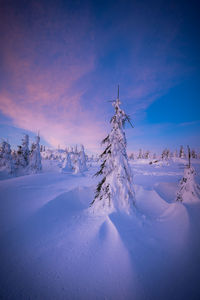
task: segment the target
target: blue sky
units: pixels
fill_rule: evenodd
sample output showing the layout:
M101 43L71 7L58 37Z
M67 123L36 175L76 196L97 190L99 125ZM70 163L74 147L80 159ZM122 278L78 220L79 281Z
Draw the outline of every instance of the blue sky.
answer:
M42 143L52 147L82 144L90 151L99 151L100 140L109 132L109 121L113 112L111 104L107 101L116 97L118 84L120 84L120 96L124 110L130 115L135 126L133 130L128 125L126 131L129 151L141 148L159 151L164 147L177 148L181 145L194 147L200 150L200 119L199 114L200 108L199 77L200 57L198 1L63 1L2 1L0 13L1 30L0 41L2 46L0 52L0 137L7 139L15 146L20 143L22 133L30 133L31 137L40 130Z

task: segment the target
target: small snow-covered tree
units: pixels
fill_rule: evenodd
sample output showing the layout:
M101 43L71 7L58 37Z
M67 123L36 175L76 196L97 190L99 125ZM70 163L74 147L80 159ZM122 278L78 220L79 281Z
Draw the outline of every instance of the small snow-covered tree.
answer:
M6 172L10 174L14 173L14 168L13 159L11 153L11 148L9 143L5 141L3 141L0 145L0 167L3 167L6 171Z
M194 176L196 175L195 171L193 167L187 167L184 169L184 173L183 177L179 183L178 191L176 197L176 201L183 202L193 202L199 199L200 193L200 188L198 184L196 184Z
M75 148L74 151L76 155L78 152L78 147L79 146L75 145Z
M36 138L36 140L35 144L32 144L32 149L30 150L32 150L30 158L30 163L29 165L31 170L36 173L41 171L42 169L41 157L40 152L40 139L39 134Z
M162 153L161 156L162 159L165 160L166 160L170 158L170 150L166 148L165 148Z
M78 174L82 172L82 168L80 159L78 155L79 154L76 154L73 167L74 169L74 174Z
M145 159L149 159L150 157L150 151L148 150L144 153L144 157Z
M183 146L181 144L179 154L179 158L185 158L185 155Z
M83 172L89 170L87 168L86 161L86 157L84 147L85 146L81 145L81 150L79 154L80 155L81 169Z
M165 148L162 152L161 157L162 160L166 158L165 153Z
M74 165L76 157L76 155L74 151L73 147L71 147L70 154L70 158L73 165Z
M129 156L130 161L131 160L134 160L134 153L132 152Z
M16 168L22 167L24 163L24 161L22 153L22 146L20 145L16 146L18 147L16 154Z
M30 154L33 155L31 154L35 151L36 145L35 143L31 143L31 147Z
M142 153L142 149L139 149L139 153L137 158L140 159L142 159L142 155L143 157Z
M23 166L25 166L26 167L29 163L29 157L30 153L29 148L29 136L27 134L23 137L22 142L22 148L21 146L23 161Z
M29 148L29 137L28 135L24 135L24 137L22 139L22 144L18 146L18 149L16 155L16 167L19 168L24 168L28 166L29 162L29 157L30 153Z
M92 206L95 211L103 211L107 213L117 210L122 211L129 214L134 206L135 202L135 195L133 187L133 179L131 170L129 164L126 151L126 140L125 133L123 129L125 122L128 121L130 122L129 117L125 113L120 107L121 101L120 103L119 96L116 101L113 102L115 113L110 122L112 127L110 134L101 142L105 145L105 149L100 157L103 161L101 165L100 169L95 175L102 175L103 177L96 189L96 194L90 206Z
M70 155L67 151L66 154L63 164L62 169L63 172L68 172L72 171L72 167Z
M16 168L17 164L17 152L14 150L12 151L11 152L13 163L13 164Z
M193 159L197 159L197 155L195 150L193 148L191 151L191 156Z
M176 158L178 157L177 149L176 149L173 154L173 157Z

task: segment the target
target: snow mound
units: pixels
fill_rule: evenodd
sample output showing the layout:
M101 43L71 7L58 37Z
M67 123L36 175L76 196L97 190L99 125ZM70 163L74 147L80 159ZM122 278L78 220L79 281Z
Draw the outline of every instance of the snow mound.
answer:
M169 206L169 204L162 198L161 198L155 190L149 190L145 189L141 186L136 186L136 203L139 210L144 214L151 218L156 218L166 210Z

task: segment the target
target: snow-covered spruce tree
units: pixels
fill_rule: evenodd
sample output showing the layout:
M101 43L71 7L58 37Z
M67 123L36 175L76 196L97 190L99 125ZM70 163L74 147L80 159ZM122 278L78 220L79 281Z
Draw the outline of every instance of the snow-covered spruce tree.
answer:
M62 172L68 172L72 171L72 167L70 155L67 151L66 154L63 164L62 168Z
M133 187L133 179L131 170L128 161L126 150L126 142L125 133L123 129L126 121L130 122L129 117L125 113L120 107L120 102L119 97L113 103L115 113L110 122L112 127L110 134L101 142L105 145L105 149L100 157L103 161L101 165L100 169L95 175L102 175L103 177L97 186L95 195L94 199L90 205L95 212L99 212L110 213L113 211L122 211L128 214L130 214L135 205L135 195Z
M12 174L14 173L14 168L13 159L11 153L11 148L9 143L5 141L3 141L0 145L0 167L4 169L7 173Z
M179 154L179 158L185 158L185 155L183 146L181 144Z
M74 169L74 174L78 174L82 172L81 162L78 153L77 155L76 153L73 167Z
M149 159L150 157L150 151L148 150L144 153L144 157L145 159Z
M85 146L81 145L81 150L79 156L80 154L81 169L83 172L89 170L87 168L86 161L86 157L84 147Z
M12 150L14 151L11 151L12 158L14 167L17 168L17 154L16 150Z
M165 148L162 153L161 156L162 160L168 160L170 157L170 150L166 148Z
M178 156L177 148L174 152L173 157L175 158L179 157Z
M36 137L36 143L32 145L31 155L30 158L30 162L29 166L32 171L36 173L41 171L42 169L41 159L40 150L40 139L39 135L37 136Z
M75 145L75 149L74 150L75 154L78 154L78 147L79 146Z
M69 154L70 154L70 158L73 166L75 163L76 155L73 148L72 146Z
M23 160L23 165L24 167L28 166L29 162L29 157L30 153L29 148L29 136L27 134L23 137L22 142L22 146L21 148Z
M193 148L191 151L191 156L193 159L197 159L197 155L195 150Z
M143 157L142 153L142 149L139 149L139 153L137 159L142 159L142 155Z
M22 139L22 144L17 146L19 147L18 148L16 154L16 168L24 168L28 166L29 162L29 157L30 153L29 148L29 137L28 135L24 135L24 137Z
M4 141L2 141L0 145L0 167L4 167L5 165L5 148L6 142Z
M194 202L198 201L200 194L200 188L198 184L196 184L195 179L196 178L194 178L196 174L194 168L190 166L190 167L187 166L184 170L184 174L180 182L179 183L178 191L176 195L176 201L181 202Z

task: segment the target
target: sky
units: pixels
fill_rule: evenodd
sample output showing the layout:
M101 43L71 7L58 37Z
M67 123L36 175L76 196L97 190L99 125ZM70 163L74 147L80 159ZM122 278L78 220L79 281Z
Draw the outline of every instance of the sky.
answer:
M53 148L82 144L90 152L101 151L100 143L110 130L110 120L114 109L109 101L117 97L117 85L120 84L120 96L122 107L131 118L134 128L127 125L125 130L128 144L128 151L136 151L140 148L153 151L160 151L166 147L173 149L189 145L200 151L200 82L199 69L200 65L199 16L198 1L140 1L60 1L12 1L6 0L0 2L0 137L9 141L14 148L19 144L24 133L28 133L32 140L39 131L41 143Z

